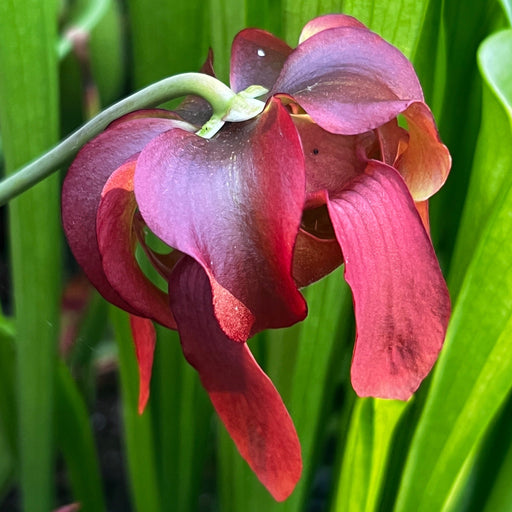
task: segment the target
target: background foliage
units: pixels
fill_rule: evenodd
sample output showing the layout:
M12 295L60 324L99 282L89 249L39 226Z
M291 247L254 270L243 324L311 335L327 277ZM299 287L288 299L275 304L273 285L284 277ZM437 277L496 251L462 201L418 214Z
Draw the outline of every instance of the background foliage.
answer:
M113 101L161 78L181 72L198 70L212 47L218 76L227 80L230 42L237 31L250 25L266 29L295 45L302 25L316 15L337 11L354 15L399 48L413 61L445 142L453 154L453 169L445 188L430 202L433 240L449 283L454 308L445 347L432 375L408 403L355 398L348 376L354 333L349 295L340 270L306 291L310 312L307 322L287 330L262 333L250 345L280 391L296 425L303 449L304 475L289 500L276 504L254 477L219 424L193 370L184 362L176 335L160 328L150 404L143 416L137 414L138 375L126 314L106 305L82 279L65 246L59 216L60 177L56 174L2 207L0 351L0 511L45 512L65 503L80 502L84 511L351 511L486 511L512 511L512 172L512 7L509 0L337 0L1 0L0 5L0 150L5 174L12 173Z

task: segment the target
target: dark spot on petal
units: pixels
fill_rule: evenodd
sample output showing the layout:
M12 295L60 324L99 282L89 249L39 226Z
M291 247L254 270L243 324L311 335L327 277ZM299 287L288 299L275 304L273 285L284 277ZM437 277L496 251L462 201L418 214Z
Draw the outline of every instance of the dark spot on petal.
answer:
M314 155L318 155L319 154L319 150L318 148L314 148L312 151L312 152Z

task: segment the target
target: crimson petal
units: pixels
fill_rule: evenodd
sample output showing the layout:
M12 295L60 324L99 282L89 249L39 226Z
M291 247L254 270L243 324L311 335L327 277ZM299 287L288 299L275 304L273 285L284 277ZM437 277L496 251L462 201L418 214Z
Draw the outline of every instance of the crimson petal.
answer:
M354 17L342 14L328 14L326 15L315 18L307 23L302 30L299 39L299 43L301 43L319 32L333 28L348 27L353 27L366 28L366 26Z
M216 315L225 333L234 340L244 341L256 331L269 327L284 327L303 319L307 313L305 303L292 278L292 263L293 247L301 219L305 191L304 162L298 134L285 108L276 100L271 100L265 111L256 119L249 122L228 124L212 139L208 140L178 129L163 134L147 145L138 158L135 176L135 192L140 211L149 228L168 245L191 256L203 266L211 280Z
M150 390L150 383L156 337L155 328L150 320L133 315L130 315L130 324L135 346L137 359L139 370L139 390L138 413L142 414L149 398Z
M402 153L395 165L404 178L415 201L423 201L427 199L440 189L446 180L451 166L451 156L446 146L440 141L434 119L430 110L424 103L413 103L403 114L408 123L409 143L406 151Z
M351 372L353 388L361 396L374 396L384 398L408 399L428 373L436 360L444 339L450 311L449 295L432 246L404 181L394 169L376 161L371 161L364 175L357 177L346 191L329 198L328 206L332 222L345 258L345 277L353 292L357 329L357 334Z
M80 151L71 166L63 183L62 202L62 216L64 228L69 245L76 259L94 285L108 301L129 312L137 314L119 295L111 286L104 274L96 237L96 215L102 192L105 183L112 172L132 156L137 153L155 136L176 126L187 127L185 123L173 119L159 118L131 118L125 122L117 123L84 146ZM158 111L158 116L162 115L162 111Z
M132 160L119 167L108 179L102 192L102 196L97 213L97 234L98 248L101 255L104 273L113 289L123 298L138 315L153 319L162 325L172 328L177 328L168 303L167 294L157 288L144 274L140 268L135 257L135 252L137 237L133 226L134 218L137 208L133 191L133 178L136 160Z
M378 127L394 118L415 101L423 101L422 90L412 65L401 52L374 33L364 28L347 26L321 31L310 37L297 47L288 58L272 90L272 94L283 93L293 96L314 121L327 131L347 135L365 132Z
M237 343L227 338L216 322L212 306L212 292L206 275L200 266L190 258L184 258L176 266L171 275L169 290L171 305L175 313L184 354L190 364L197 370L215 408L242 456L276 500L281 501L288 497L300 477L302 466L299 441L291 419L276 389L254 359L246 343Z
M245 29L237 34L232 45L230 68L230 81L231 87L235 92L239 92L252 85L260 85L270 90L278 76L288 55L292 52L291 48L284 42L268 32L257 29Z

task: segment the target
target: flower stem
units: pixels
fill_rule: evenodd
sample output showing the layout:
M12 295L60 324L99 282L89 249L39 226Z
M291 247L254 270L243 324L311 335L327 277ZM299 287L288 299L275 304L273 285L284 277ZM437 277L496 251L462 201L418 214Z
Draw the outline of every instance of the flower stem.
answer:
M128 113L138 109L154 107L170 100L190 94L201 96L209 102L213 109L213 116L223 117L236 95L230 88L212 76L199 73L186 73L166 78L143 89L111 106L99 114L49 151L0 182L0 206L50 175L68 162L84 144L104 130L112 121Z

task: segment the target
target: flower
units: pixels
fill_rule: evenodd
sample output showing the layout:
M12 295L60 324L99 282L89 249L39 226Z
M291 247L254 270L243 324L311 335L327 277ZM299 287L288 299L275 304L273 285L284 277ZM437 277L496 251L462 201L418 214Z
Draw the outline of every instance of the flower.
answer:
M154 339L151 319L179 332L185 358L195 367L212 402L243 457L277 501L288 497L301 473L300 448L294 426L275 388L251 355L246 340L263 329L289 326L304 319L308 310L299 288L316 281L344 262L345 277L353 292L357 331L351 374L353 387L360 396L408 399L431 369L442 346L450 311L448 292L429 237L427 201L445 182L451 162L447 148L441 142L412 65L398 50L350 16L330 15L311 20L304 28L296 50L267 32L247 28L233 40L230 85L237 94L256 84L267 88L264 111L245 122L227 122L210 140L194 133L210 119L211 109L205 101L189 96L175 112L160 110L137 111L118 120L81 150L65 178L62 199L63 221L70 248L94 285L106 299L130 313L141 373L141 410L148 398ZM168 292L162 291L145 276L134 255L138 244L168 284ZM148 229L174 250L163 254L152 249L147 237ZM209 59L203 71L213 75ZM408 129L397 123L400 115Z

